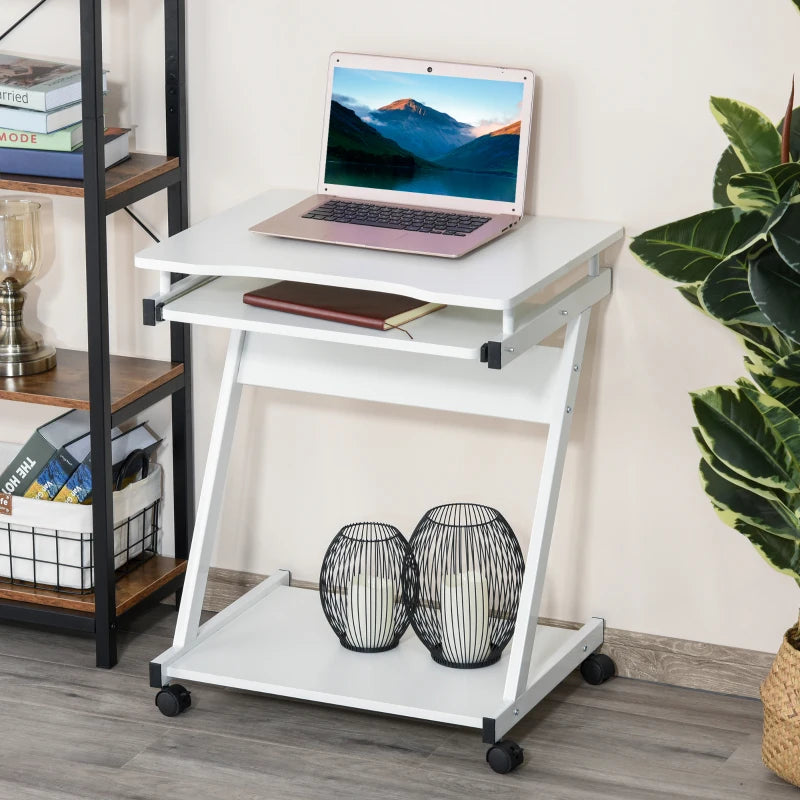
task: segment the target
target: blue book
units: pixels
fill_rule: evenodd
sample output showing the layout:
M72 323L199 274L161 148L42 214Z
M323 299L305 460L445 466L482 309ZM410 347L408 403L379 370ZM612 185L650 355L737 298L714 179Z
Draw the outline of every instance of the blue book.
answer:
M25 492L23 496L33 499L51 500L55 497L78 467L89 455L91 444L91 435L87 433L83 436L62 446L50 459ZM116 427L111 430L112 439L119 436L122 432Z
M83 179L83 147L70 151L53 151L12 148L0 148L0 173L11 173L15 174L70 179ZM110 167L129 157L128 129L116 128L107 128L105 134L105 167Z
M112 475L116 479L120 467L128 456L136 450L141 450L148 455L152 453L161 440L157 437L143 423L130 430L112 438L111 445ZM53 499L57 502L84 504L91 503L92 482L91 469L91 459L89 454L84 460L74 471L60 490Z
M64 485L80 463L81 459L76 457L83 448L82 443L84 438L88 444L89 436L87 435L76 443L62 448L50 459L31 485L26 491L24 496L33 499L52 500Z

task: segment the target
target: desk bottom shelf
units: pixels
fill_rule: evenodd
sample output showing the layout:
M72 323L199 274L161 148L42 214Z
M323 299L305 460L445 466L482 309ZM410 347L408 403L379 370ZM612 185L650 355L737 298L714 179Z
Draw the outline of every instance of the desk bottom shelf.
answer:
M325 621L317 592L278 584L265 594L263 588L272 578L237 601L238 609L228 608L230 618L205 633L202 626L196 643L167 651L151 664L153 685L165 685L172 679L199 682L376 712L482 729L485 741L496 741L602 643L602 620L596 618L578 630L538 626L527 688L516 700L506 701L503 697L510 647L497 664L480 669L460 670L437 665L410 629L395 649L384 653L362 654L344 649Z

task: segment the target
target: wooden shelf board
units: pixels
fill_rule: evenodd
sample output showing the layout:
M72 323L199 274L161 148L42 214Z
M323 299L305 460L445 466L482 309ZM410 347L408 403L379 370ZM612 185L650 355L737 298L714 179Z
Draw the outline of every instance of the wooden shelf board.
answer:
M127 575L118 580L116 586L116 612L119 616L156 591L174 578L185 572L187 561L163 556L154 556ZM0 598L56 608L68 609L93 614L95 610L95 594L79 595L0 583Z
M106 197L109 198L167 172L178 169L180 160L176 157L170 157L140 153L132 153L130 159L106 170ZM82 180L75 180L0 173L0 189L24 192L31 192L78 197L83 197L84 185Z
M68 408L89 409L88 354L83 351L57 349L57 367L46 372L35 375L11 378L0 378L0 398ZM111 355L110 359L111 379L111 413L115 412L183 373L183 364L142 358Z

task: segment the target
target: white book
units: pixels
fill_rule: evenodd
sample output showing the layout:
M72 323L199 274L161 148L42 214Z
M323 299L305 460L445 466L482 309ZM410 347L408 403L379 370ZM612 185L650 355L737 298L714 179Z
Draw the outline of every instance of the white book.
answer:
M0 104L37 111L48 111L79 101L81 97L81 70L79 66L0 53ZM103 91L107 91L107 80L104 72L103 77Z
M29 109L0 106L0 128L7 128L38 133L49 133L74 124L82 120L82 106L80 101L51 111L34 111Z

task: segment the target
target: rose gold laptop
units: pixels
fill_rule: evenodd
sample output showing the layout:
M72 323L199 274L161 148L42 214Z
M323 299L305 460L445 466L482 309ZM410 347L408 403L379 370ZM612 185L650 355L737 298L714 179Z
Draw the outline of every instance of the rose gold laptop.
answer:
M531 71L342 53L333 53L330 60L317 194L250 228L257 233L336 244L457 258L510 230L519 222L523 212L535 77Z

